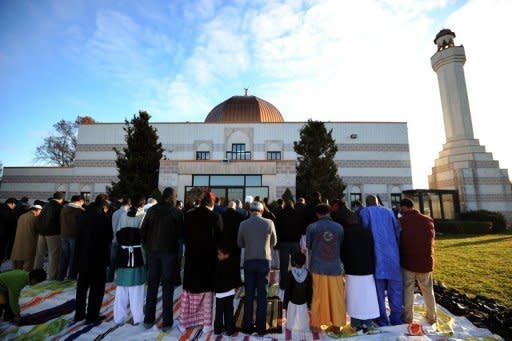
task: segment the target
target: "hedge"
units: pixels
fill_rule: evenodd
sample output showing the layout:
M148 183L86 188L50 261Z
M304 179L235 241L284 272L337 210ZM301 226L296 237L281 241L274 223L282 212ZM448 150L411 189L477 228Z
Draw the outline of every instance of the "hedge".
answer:
M481 221L492 222L493 226L492 227L492 232L502 232L506 231L507 223L506 219L502 213L489 211L485 210L476 210L474 211L470 211L464 212L460 214L460 220L467 221Z
M482 221L442 220L436 220L434 225L437 233L452 234L488 234L492 232L493 223L489 221Z

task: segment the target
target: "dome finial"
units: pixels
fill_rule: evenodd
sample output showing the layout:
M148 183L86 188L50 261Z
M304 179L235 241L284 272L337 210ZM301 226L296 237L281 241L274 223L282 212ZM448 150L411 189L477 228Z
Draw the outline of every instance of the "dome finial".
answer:
M248 96L248 88L244 88L245 94L243 95Z
M455 46L454 42L454 38L456 37L455 33L449 29L442 29L436 36L434 40L434 44L436 44L438 48L437 52L438 51L453 47Z

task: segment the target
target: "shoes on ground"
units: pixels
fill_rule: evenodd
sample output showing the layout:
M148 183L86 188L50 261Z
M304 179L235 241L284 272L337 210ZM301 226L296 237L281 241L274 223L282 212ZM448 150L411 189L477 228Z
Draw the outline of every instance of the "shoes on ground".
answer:
M253 333L253 328L249 328L243 327L245 328L242 328L241 332L245 334L250 335Z
M101 315L100 315L96 317L88 317L86 320L86 324L90 324L101 323L105 318L105 316Z
M81 321L85 319L85 316L81 315L76 315L75 314L74 321L77 322Z
M169 326L162 326L161 331L165 333L169 332L172 328L173 326L171 325L167 325Z

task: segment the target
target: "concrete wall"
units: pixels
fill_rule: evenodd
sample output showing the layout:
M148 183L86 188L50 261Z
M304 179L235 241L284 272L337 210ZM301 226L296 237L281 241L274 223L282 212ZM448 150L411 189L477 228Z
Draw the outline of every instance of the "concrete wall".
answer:
M158 132L160 141L166 150L165 158L178 163L161 170L159 187L170 185L177 187L179 196L183 197L184 186L191 185L191 174L264 174L271 196L280 196L287 186L295 192L295 163L297 156L293 149L293 142L299 140L299 131L305 122L287 122L281 123L229 124L207 123L152 123ZM404 190L412 187L409 147L406 123L368 122L327 122L326 127L333 130L333 136L338 146L336 157L339 172L348 187L347 194L353 186L358 186L364 194L377 193L390 195L390 185ZM5 168L3 183L0 192L0 198L11 196L19 197L28 193L32 196L43 197L59 188L65 188L68 195L88 191L93 195L105 191L105 187L116 180L115 153L112 148L122 149L125 135L122 123L97 124L80 126L75 166L67 169L55 168ZM246 143L246 151L252 152L252 161L222 162L233 143ZM267 151L280 151L282 159L280 167L275 161L267 161ZM196 151L210 151L210 161L195 161Z

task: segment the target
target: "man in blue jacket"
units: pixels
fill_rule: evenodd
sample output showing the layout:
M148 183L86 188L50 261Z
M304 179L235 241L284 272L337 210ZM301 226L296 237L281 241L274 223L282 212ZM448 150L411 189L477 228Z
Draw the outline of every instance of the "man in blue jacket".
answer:
M379 304L380 316L377 323L382 326L402 324L402 303L403 299L402 294L403 288L399 254L400 226L392 210L378 205L378 201L377 197L373 195L369 195L366 199L366 208L362 209L360 213L361 223L363 227L369 229L372 233L374 242L375 258L375 279ZM385 300L385 295L387 291L388 300L391 312L389 318L386 311Z

